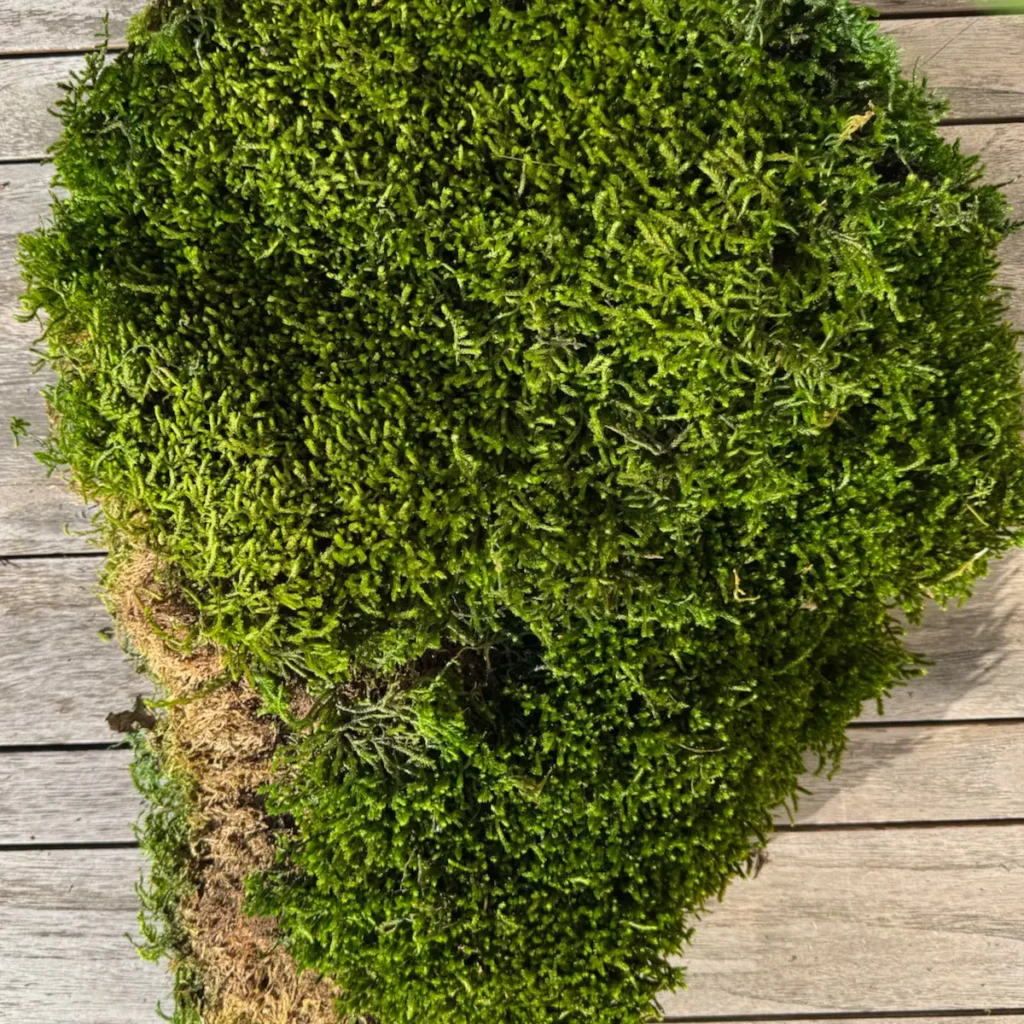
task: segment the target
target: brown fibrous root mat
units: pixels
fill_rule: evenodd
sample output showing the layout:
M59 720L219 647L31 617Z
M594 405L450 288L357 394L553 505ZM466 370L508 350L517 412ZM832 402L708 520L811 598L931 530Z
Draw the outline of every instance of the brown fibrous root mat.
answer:
M138 651L169 699L165 754L194 784L195 804L190 826L200 882L180 910L204 981L204 1024L338 1024L334 985L310 972L300 973L282 945L275 919L245 915L242 908L246 875L272 866L275 850L274 835L262 807L259 789L270 778L272 754L280 739L280 723L274 717L258 715L261 700L246 681L232 681L226 673L222 652L208 643L191 644L197 620L194 610L167 585L163 568L152 552L137 546L119 560L108 576L105 593L121 640Z

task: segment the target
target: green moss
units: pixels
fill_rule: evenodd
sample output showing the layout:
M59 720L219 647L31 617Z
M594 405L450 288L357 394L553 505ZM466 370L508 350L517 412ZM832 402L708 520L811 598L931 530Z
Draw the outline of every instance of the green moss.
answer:
M770 827L770 809L793 794L806 749L835 764L849 717L917 668L893 615L919 616L926 598L961 599L1024 523L1020 363L995 277L997 246L1012 228L1002 193L980 183L980 166L936 133L941 104L900 76L896 52L859 9L831 0L577 0L338 2L199 0L155 8L133 27L134 46L110 64L97 57L60 107L65 129L54 162L70 198L55 205L53 226L22 241L28 307L48 313L47 354L59 377L47 394L58 418L43 459L70 466L88 494L103 501L111 534L136 537L167 561L201 615L201 628L282 707L296 677L319 699L314 732L284 752L271 806L290 817L279 870L252 882L252 907L279 914L298 959L341 981L348 1009L392 1021L536 1024L573 1019L630 1024L647 1016L655 993L682 976L666 959L688 935L687 914L726 885Z
M173 973L173 1016L159 1015L178 1024L202 1024L203 986L200 968L192 954L189 938L180 915L181 904L196 888L196 871L189 827L190 782L171 768L162 754L161 737L166 728L166 719L161 719L153 734L137 730L126 734L134 753L131 769L133 782L148 804L134 829L148 866L136 887L140 903L139 921L141 941L135 945L143 959L153 962L167 961Z

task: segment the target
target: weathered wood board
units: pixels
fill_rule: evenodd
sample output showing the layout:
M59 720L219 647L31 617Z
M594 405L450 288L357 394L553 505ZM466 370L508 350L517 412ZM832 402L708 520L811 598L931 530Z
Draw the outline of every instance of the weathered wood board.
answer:
M129 770L131 751L126 749L104 750L0 753L0 846L105 843L126 843L135 841L130 827L144 804L132 785ZM0 867L2 871L4 851L0 850Z
M961 607L952 606L943 612L933 605L927 610L921 627L910 627L906 646L934 660L926 675L896 688L886 702L881 720L873 703L863 709L862 721L892 722L1000 718L1024 718L1024 550L1015 549L993 564L987 577L976 584L973 597Z
M84 50L94 46L102 39L102 21L104 14L108 14L109 45L123 45L130 18L145 6L145 0L0 0L0 54L49 53Z
M37 229L50 203L51 166L30 163L0 167L0 417L0 426L5 436L0 442L0 556L58 553L87 550L84 541L72 532L87 528L89 511L56 476L50 478L33 453L36 444L29 437L19 449L10 444L6 426L14 416L28 422L33 435L44 436L48 423L40 389L53 378L45 371L33 376L31 347L40 335L40 324L15 322L23 286L15 259L17 234Z
M172 1008L169 980L165 967L142 961L127 936L136 936L138 907L134 889L143 861L137 850L99 850L0 851L0 1020L14 1024L148 1024L159 1019L154 1009L159 999L167 1012Z
M149 693L149 685L115 644L101 641L99 633L110 626L109 617L96 595L97 558L19 559L0 565L0 683L4 708L0 720L0 745L105 742L112 738L105 721L107 713L128 708L138 693ZM988 578L977 583L975 596L961 608L930 609L921 628L912 631L908 644L937 660L927 676L893 692L881 723L1024 718L1024 551L1014 551L994 565ZM878 719L873 706L864 708L864 722Z
M757 878L734 882L721 905L715 904L698 924L694 942L682 958L688 966L689 990L665 996L662 1003L669 1018L757 1014L886 1013L1024 1008L1024 825L957 827L924 830L882 829L831 833L780 832L769 846L769 861Z
M950 117L961 121L1010 119L1024 116L1024 81L1017 69L1024 64L1024 19L1002 14L984 17L899 19L883 23L882 29L894 37L903 50L905 70L926 72L931 85L945 94L951 102ZM83 66L81 56L59 56L0 60L0 94L5 98L0 110L0 160L33 160L41 158L56 135L58 124L47 112L61 95L56 83L67 80L71 72Z
M840 772L830 781L826 774L805 776L800 783L812 793L800 796L794 820L797 825L830 826L840 824L975 821L1016 818L1024 822L1024 722L936 726L901 726L850 730ZM789 816L781 808L775 817L779 824L789 823ZM817 768L817 759L809 756L804 760L810 770Z
M708 910L685 957L690 989L662 998L668 1019L755 1014L890 1013L956 1009L1020 1009L1024 996L1024 826L903 830L779 834L770 846L770 860L758 878L734 883L724 903ZM134 1024L152 1019L152 1004L167 988L160 968L141 963L121 933L135 933L133 884L138 875L139 857L131 850L57 851L0 852L0 953L5 983L0 988L0 1018L29 1024Z
M1024 76L1020 70L1024 65L1024 18L1006 15L959 18L920 18L887 22L883 28L900 44L905 72L924 73L930 86L950 100L949 117L959 121L998 120L1024 116Z
M0 41L0 55L78 51L94 46L102 36L102 17L108 13L109 46L124 45L129 19L146 5L143 0L54 0L48 3L43 0L0 0L0 25L4 29ZM974 13L990 13L1014 10L1013 0L994 2L987 0L875 0L866 4L884 17L916 15L920 16Z
M129 709L138 693L150 694L151 684L136 671L115 641L103 642L98 632L110 626L109 616L95 593L97 558L22 560L0 563L0 746L43 744L112 742L117 739L104 720L108 712Z
M801 797L795 819L797 826L825 827L893 823L963 822L1013 818L1024 821L1024 790L1019 781L1024 760L1024 722L997 725L982 724L935 727L903 726L852 730L842 769L835 779L807 776L801 782L813 794ZM130 750L109 750L0 752L0 845L131 842L130 824L143 806L129 778ZM776 821L787 825L788 815L780 810Z

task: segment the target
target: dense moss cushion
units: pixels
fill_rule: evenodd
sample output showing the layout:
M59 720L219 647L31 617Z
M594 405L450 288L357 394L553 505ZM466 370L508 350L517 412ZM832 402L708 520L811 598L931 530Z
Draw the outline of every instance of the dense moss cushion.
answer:
M108 65L95 59L66 99L56 167L70 197L56 204L53 225L22 244L31 304L49 313L48 356L58 371L48 460L69 464L87 493L103 501L109 528L139 537L176 567L207 632L273 689L301 676L321 701L312 732L285 752L271 807L290 816L281 869L253 883L252 906L279 914L298 958L342 982L345 1008L391 1022L639 1022L657 991L681 980L666 958L688 934L684 913L723 887L794 786L805 750L837 756L846 720L913 667L891 613L918 614L925 596L957 597L1012 540L1023 514L1020 365L993 275L1008 208L974 163L937 135L938 103L900 76L895 51L861 12L834 0L321 0L196 1L152 10L136 27L134 46Z

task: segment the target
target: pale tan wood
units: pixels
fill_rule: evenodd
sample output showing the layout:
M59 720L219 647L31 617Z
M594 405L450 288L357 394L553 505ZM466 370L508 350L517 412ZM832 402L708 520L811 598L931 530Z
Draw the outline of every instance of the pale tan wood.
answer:
M134 838L131 827L144 803L132 784L129 769L132 753L125 749L106 750L9 752L0 754L0 845L37 844L132 842Z
M696 925L695 940L682 957L689 969L689 990L662 997L668 1017L883 1011L939 1011L958 1008L1018 1009L1024 1006L1024 826L784 833L778 834L769 846L770 859L757 878L735 881L722 904L715 904Z
M98 559L62 559L0 563L0 746L114 741L105 719L106 714L129 708L137 694L149 695L152 689L147 679L137 673L115 642L103 642L98 631L110 627L110 619L95 592ZM0 833L4 826L0 816Z
M951 105L949 116L959 120L1004 119L1024 116L1024 18L1016 14L957 18L920 18L884 22L881 29L892 36L900 47L905 73L924 73L931 87L946 96Z
M1024 718L1024 550L1014 549L992 565L988 576L976 584L974 596L961 607L952 606L944 612L932 604L919 628L911 627L906 642L909 649L925 654L934 661L926 676L896 688L884 708L883 722L946 720L989 718ZM861 721L879 721L874 703L864 707Z
M989 819L1024 819L1024 723L1009 723L936 726L901 726L850 730L840 770L831 781L824 775L806 775L800 782L812 794L800 795L794 819L798 825L826 825L901 822L978 821ZM789 815L781 808L776 814L777 823L789 823ZM810 772L817 768L817 758L804 758Z
M142 961L127 936L137 936L137 901L133 890L143 862L138 850L0 851L0 1020L14 1024L147 1024L158 1020L154 1007L159 999L167 1012L172 1008L168 973L163 966Z
M29 0L0 0L0 25L4 34L0 38L0 55L33 52L51 53L66 50L82 50L95 46L102 38L102 20L105 13L109 15L108 28L110 45L122 45L130 18L145 5L142 0Z

